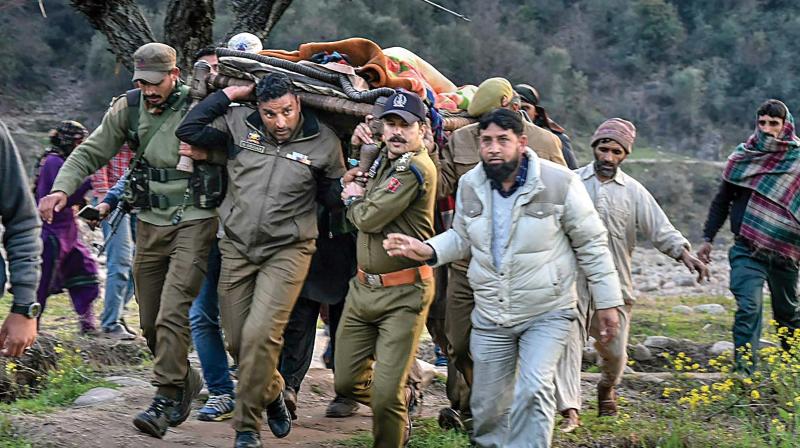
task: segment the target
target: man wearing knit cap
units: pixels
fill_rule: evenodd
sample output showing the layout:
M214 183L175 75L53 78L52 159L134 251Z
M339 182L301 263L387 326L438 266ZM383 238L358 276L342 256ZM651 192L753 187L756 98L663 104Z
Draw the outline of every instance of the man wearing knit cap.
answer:
M577 282L579 317L559 366L556 377L556 395L558 411L563 415L562 430L568 432L574 430L579 424L578 412L580 408L580 375L582 348L588 332L595 340L595 346L601 359L601 378L598 384L598 411L601 416L617 414L615 386L619 383L627 361L627 345L632 308L635 301L631 275L631 258L636 242L637 232L647 237L656 248L673 259L683 262L692 273L697 273L699 281L708 276L707 266L692 254L690 244L672 224L651 194L637 181L622 171L619 166L632 151L636 133L635 127L631 122L618 118L612 118L601 124L594 133L591 140L595 161L577 170L608 232L609 247L619 276L625 307L620 310L620 330L615 338L604 344L599 342L602 336L594 307L594 302L584 276L580 274Z
M442 409L439 416L439 425L445 428L469 429L471 414L469 405L470 397L469 385L472 381L472 362L469 352L469 345L471 326L470 316L474 307L473 294L466 277L469 259L453 262L448 267L449 275L446 304L445 330L449 344L448 351L449 362L455 365L461 375L449 375L447 391L452 407ZM479 123L455 130L441 153L439 170L438 199L455 196L459 179L480 162L479 139ZM516 112L520 111L520 100L509 81L503 78L489 78L480 85L467 110L470 115L478 117L498 108L508 109ZM528 146L542 159L566 166L561 149L561 143L556 136L526 120L522 120L524 134L527 138Z

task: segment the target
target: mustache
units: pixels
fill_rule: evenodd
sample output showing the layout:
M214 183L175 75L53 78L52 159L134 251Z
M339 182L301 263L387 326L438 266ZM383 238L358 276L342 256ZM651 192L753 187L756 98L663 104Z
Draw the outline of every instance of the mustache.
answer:
M394 136L388 139L389 143L390 142L407 143L407 140L401 137L397 136Z
M152 95L145 95L144 98L148 100L151 99L161 99L161 96L156 94Z

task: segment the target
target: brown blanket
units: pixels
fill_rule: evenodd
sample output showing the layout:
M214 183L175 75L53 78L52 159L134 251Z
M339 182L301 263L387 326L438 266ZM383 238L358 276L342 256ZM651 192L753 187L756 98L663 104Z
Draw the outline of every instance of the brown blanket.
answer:
M276 50L262 50L259 54L297 62L303 60L310 60L313 55L322 52L331 52L336 51L347 55L355 67L356 73L365 78L371 87L379 87L402 88L410 91L414 91L412 80L407 78L390 78L387 72L386 58L378 45L368 39L360 38L351 38L338 41L301 44L296 51Z

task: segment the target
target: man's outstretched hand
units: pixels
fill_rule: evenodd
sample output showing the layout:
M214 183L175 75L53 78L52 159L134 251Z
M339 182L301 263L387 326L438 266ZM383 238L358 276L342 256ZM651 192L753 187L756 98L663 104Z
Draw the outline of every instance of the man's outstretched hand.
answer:
M432 247L413 237L398 233L390 233L383 242L383 246L388 255L405 257L414 260L424 262L432 258L435 252Z

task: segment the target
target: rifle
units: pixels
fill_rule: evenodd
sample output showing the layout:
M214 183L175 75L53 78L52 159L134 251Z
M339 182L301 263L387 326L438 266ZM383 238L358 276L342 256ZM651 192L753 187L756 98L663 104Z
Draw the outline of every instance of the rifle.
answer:
M98 251L98 256L102 255L110 241L116 233L121 223L124 216L132 210L129 203L123 199L120 199L116 207L107 218L110 226L110 232L104 239L103 244L93 244Z

